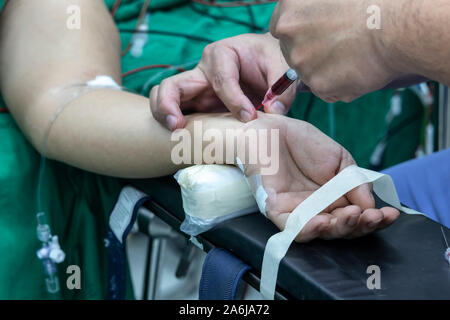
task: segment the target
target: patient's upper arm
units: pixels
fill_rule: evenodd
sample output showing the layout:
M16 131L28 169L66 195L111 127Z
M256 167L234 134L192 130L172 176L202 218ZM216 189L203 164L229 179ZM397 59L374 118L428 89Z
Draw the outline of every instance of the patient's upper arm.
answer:
M11 112L21 128L31 140L40 139L50 119L58 107L71 93L63 88L71 84L82 83L92 79L97 75L110 75L120 84L120 41L117 30L103 0L52 0L40 1L16 0L8 2L3 11L0 20L0 90ZM80 13L80 28L73 28L66 23L78 12Z

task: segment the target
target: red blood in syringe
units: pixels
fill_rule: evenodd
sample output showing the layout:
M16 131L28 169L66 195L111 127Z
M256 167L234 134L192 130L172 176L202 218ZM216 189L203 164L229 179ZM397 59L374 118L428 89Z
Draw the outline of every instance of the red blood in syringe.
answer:
M284 75L273 84L266 94L263 101L257 108L257 110L258 110L268 103L272 101L286 91L298 78L298 76L294 69L289 69Z

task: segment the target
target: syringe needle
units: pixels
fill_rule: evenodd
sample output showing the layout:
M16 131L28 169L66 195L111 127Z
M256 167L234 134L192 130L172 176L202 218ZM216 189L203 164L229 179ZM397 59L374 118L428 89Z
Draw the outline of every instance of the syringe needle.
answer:
M444 230L442 226L441 227L442 235L443 235L445 243L446 243L447 248L444 254L445 259L446 259L449 264L450 267L450 249Z
M441 225L441 231L444 238L445 243L446 243L447 248L450 248L450 247L447 240L443 227Z

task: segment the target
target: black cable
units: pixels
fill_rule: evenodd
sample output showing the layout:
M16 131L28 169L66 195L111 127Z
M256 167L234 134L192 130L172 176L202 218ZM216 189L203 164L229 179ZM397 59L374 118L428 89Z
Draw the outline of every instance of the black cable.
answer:
M251 32L256 32L255 28L256 24L256 23L255 17L252 9L252 6L246 6L248 13L251 26Z
M315 97L314 94L311 93L306 107L305 112L303 119L304 121L309 122L309 119L311 112Z
M177 32L168 31L152 30L144 30L124 29L119 29L120 32L127 33L140 33L155 34L173 36L182 37L193 40L210 43L216 41L204 37L193 35L185 34Z
M444 95L443 100L444 98L443 113L443 119L448 119L448 90L449 90L447 86L445 85L443 85ZM447 135L443 135L443 146L445 146L448 144L447 139ZM445 131L446 121L444 121L444 123L444 128L443 128Z
M194 3L190 3L190 6L192 10L202 15L208 16L215 19L228 21L231 22L245 26L246 26L252 29L252 30L259 31L264 33L268 31L268 29L256 25L245 21L243 21L229 17L216 15L209 13L208 11L199 9Z
M380 144L384 139L384 141L386 145L387 146L390 139L401 131L408 127L409 126L414 123L414 120L419 119L423 116L421 111L415 113L404 119L396 125L389 129L387 133L385 135L376 145ZM379 164L375 165L371 163L370 162L369 168L370 170L379 171L383 169L385 161L385 157L386 153L384 149L381 155L381 158Z
M386 142L390 139L396 134L409 126L414 123L414 119L415 120L422 117L423 112L422 110L420 111L415 113L404 119L396 125L389 129L388 131L383 139L386 139Z
M396 134L400 131L412 124L415 119L422 117L422 111L419 111L402 120L401 122L389 129L383 139L389 140L392 136ZM306 107L305 112L303 119L304 121L308 122L311 112L313 104L315 97L313 94L310 94L310 98Z

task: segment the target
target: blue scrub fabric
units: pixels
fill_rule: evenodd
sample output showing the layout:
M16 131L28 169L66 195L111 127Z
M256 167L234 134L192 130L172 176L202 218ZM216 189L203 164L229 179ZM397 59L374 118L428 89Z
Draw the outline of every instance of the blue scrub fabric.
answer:
M401 202L411 208L425 214L432 219L450 228L450 149L442 151L419 159L412 160L387 169L383 173L390 175L393 179Z

